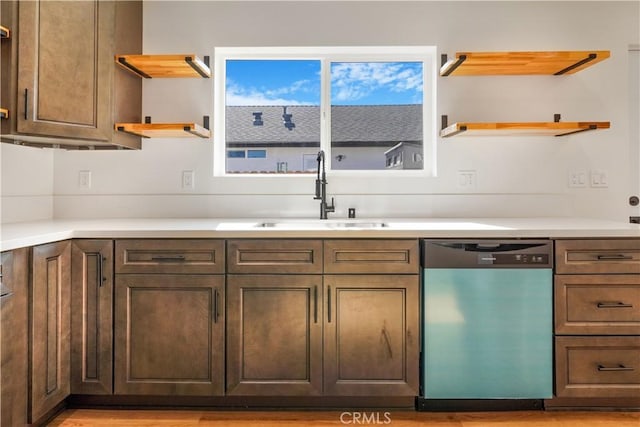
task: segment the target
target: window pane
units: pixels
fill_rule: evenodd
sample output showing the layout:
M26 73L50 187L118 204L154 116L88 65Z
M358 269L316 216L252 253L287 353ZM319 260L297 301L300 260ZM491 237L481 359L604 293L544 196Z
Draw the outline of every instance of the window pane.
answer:
M422 62L331 62L331 169L345 170L423 169L423 67Z
M247 157L242 159L226 157L226 173L294 173L307 172L304 155L318 152L320 144L320 60L226 60L225 138L228 149L248 149Z

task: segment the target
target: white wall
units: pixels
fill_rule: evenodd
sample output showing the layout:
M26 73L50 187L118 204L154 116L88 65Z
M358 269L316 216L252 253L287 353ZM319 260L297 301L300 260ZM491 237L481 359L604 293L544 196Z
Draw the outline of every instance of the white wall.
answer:
M53 163L53 149L30 148L2 142L0 146L1 181L0 216L0 222L4 223L39 220L44 219L51 219L53 215Z
M640 42L639 2L403 2L399 1L351 2L228 2L144 1L144 53L194 53L212 56L215 46L382 45L437 45L438 52L453 55L456 51L519 50L611 50L611 58L572 76L447 77L438 79L438 115L447 114L452 121L552 121L554 113L561 113L563 121L611 121L611 130L582 133L563 138L539 137L461 138L438 140L438 178L383 179L329 177L328 193L336 197L338 216L346 216L347 207L356 207L360 216L591 216L627 221L630 185L629 96L639 97L628 90L628 45ZM212 177L213 141L178 139L146 139L140 152L54 152L54 217L254 217L277 216L316 216L319 202L313 200L313 177L272 177L268 178ZM144 81L143 115L151 115L154 121L200 121L203 115L213 116L213 79L156 79ZM568 173L579 170L606 170L610 187L568 189ZM457 170L476 170L476 190L462 192L457 182ZM195 190L185 191L181 188L182 170L195 170ZM82 190L77 186L79 170L92 171L92 189Z

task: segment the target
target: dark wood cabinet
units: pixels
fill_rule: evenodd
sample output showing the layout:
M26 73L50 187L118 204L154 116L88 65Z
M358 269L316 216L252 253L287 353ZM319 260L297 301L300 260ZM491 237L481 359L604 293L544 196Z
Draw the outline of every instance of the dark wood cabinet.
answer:
M2 253L0 266L1 270L2 296L0 296L0 353L1 357L0 376L0 425L9 427L16 426L23 426L27 423L28 369L28 295L29 273L29 247Z
M418 392L419 370L419 299L418 240L371 239L291 240L270 239L244 240L228 240L228 271L235 272L227 277L227 393L240 395L321 396L415 396ZM381 274L360 274L368 271Z
M417 275L325 275L324 282L326 296L324 340L324 395L345 396L414 396L418 394L419 366L419 328L418 295L419 284Z
M94 0L75 2L41 1L3 2L2 18L13 28L13 38L3 45L3 82L2 105L9 105L9 119L2 121L2 134L4 139L37 146L59 146L65 148L140 148L140 137L115 131L114 124L118 121L141 121L141 81L117 66L113 58L116 53L140 53L142 45L142 1L104 1Z
M224 276L220 275L125 274L117 274L115 285L115 393L131 395L191 395L210 396L223 394L224 374Z
M227 381L226 392L230 395L307 396L322 395L322 275L260 275L228 275L227 280Z
M113 325L113 246L113 240L74 240L72 244L72 255L71 271L72 277L71 300L71 394L113 394L113 359L112 355Z
M70 393L70 337L71 245L70 240L33 247L32 278L30 309L31 328L29 337L31 341L30 376L30 421L34 422L42 418L64 401Z
M555 241L554 312L555 324L555 398L544 403L548 407L637 407L640 403L640 310L640 239L564 239Z

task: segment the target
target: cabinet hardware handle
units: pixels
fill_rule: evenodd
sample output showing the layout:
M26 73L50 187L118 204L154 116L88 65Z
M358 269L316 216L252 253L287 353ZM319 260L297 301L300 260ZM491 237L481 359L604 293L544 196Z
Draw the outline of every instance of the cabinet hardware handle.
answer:
M25 88L24 93L24 119L25 121L28 120L28 88Z
M612 254L610 255L597 255L597 260L603 260L601 261L612 260L631 260L634 258L633 257L629 255L619 254Z
M331 323L331 288L332 287L328 286L328 298L327 302L328 314L328 323Z
M314 286L314 323L317 323L318 321L318 287L316 286Z
M630 304L619 301L617 302L608 302L604 301L602 302L598 302L597 304L597 308L633 308L633 304Z
M97 252L97 277L98 287L102 287L103 281L105 279L103 275L103 258L101 254Z
M217 289L215 289L214 296L214 323L218 323L219 309L219 293Z
M634 369L635 368L625 366L622 364L617 365L619 366L610 367L606 367L602 365L598 365L598 371L604 372L617 371L633 371Z
M1 295L0 294L0 299L4 299L12 296L13 294L13 292L7 292L5 293Z
M185 260L185 256L179 255L175 255L177 256L153 256L150 261L161 262L184 262Z

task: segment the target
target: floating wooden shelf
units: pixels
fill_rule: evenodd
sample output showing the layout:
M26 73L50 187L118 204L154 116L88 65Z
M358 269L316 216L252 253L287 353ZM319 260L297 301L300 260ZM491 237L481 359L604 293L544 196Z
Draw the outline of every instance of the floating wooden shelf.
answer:
M4 119L8 118L9 114L9 111L7 109L1 108L0 109L0 119Z
M209 138L211 135L210 130L195 123L115 123L116 130L131 133L146 138L194 138L192 137Z
M0 37L4 39L5 38L10 38L10 30L7 28L3 26L0 26Z
M444 128L440 132L440 136L444 138L456 136L563 136L580 132L599 129L608 129L610 126L610 122L525 122L481 123L458 122Z
M527 51L520 52L457 52L455 59L447 61L447 55L442 55L442 65L439 75L444 76L516 75L557 75L572 74L604 60L610 56L610 51L541 51L537 52Z
M194 54L184 54L180 55L116 55L115 60L119 64L128 70L143 78L175 78L196 77L211 78L211 71L209 67L209 57L205 56L203 61Z

